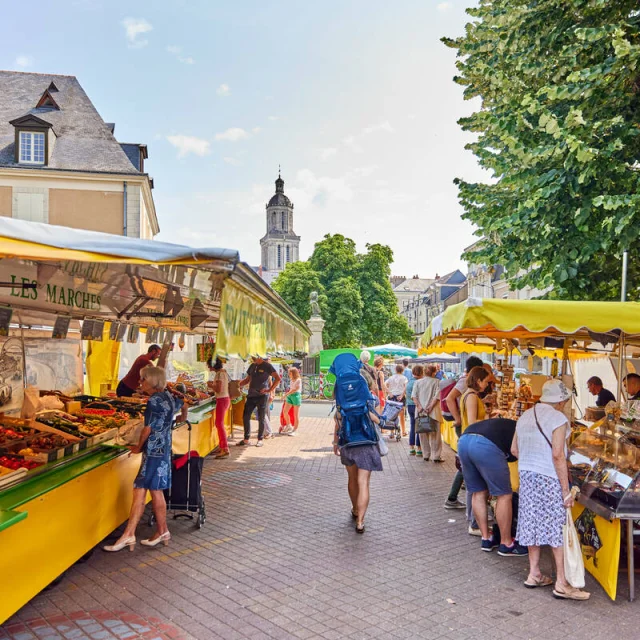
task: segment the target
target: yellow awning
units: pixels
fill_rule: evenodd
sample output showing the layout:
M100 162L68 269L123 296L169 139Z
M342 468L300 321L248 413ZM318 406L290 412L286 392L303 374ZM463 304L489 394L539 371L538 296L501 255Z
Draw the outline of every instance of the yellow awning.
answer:
M437 348L452 341L470 341L481 338L489 339L501 347L501 341L518 341L521 346L526 345L527 341L547 337L569 337L587 343L597 341L591 334L624 333L628 343L640 343L640 303L526 300L476 299L472 298L464 302L450 307L432 321L422 337L421 344L424 349Z

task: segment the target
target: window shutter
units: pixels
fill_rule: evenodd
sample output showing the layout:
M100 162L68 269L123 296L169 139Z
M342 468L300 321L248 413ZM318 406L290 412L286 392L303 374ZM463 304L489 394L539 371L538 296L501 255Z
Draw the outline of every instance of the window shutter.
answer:
M44 223L48 222L45 213L45 195L40 193L18 193L14 195L17 199L17 206L15 212L18 219L35 222L39 222Z

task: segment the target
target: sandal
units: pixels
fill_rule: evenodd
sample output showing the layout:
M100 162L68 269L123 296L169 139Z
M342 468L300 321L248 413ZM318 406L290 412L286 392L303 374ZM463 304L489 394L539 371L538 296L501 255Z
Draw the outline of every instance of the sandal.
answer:
M538 578L534 578L528 579L524 582L524 586L531 589L540 587L544 587L549 586L553 584L553 579L543 574Z
M352 507L351 514L351 515L354 520L358 518L357 513L355 513Z
M365 530L364 522L361 527L358 527L356 523L356 525L355 529L357 534L362 534L366 531Z
M588 592L573 587L569 585L567 585L560 588L560 589L556 586L553 591L553 597L557 599L567 599L581 601L585 601L589 599L591 594Z

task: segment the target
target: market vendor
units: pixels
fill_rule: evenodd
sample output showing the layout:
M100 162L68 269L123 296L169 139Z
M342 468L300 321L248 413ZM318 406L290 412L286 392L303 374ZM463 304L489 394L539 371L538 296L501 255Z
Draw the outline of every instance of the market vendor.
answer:
M131 397L137 391L141 381L141 370L150 365L159 358L161 351L161 347L155 343L148 348L147 354L140 355L134 362L131 368L124 378L119 383L116 391L117 397Z
M640 375L634 373L630 373L623 379L623 383L629 400L640 400Z
M597 376L592 376L587 382L587 388L592 395L597 396L596 403L596 407L605 407L610 402L616 402L615 397L613 393L607 389L603 387L603 381Z

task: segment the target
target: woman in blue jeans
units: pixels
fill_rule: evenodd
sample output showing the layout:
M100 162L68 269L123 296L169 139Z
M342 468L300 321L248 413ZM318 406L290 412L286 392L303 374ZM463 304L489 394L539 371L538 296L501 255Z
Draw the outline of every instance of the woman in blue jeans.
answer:
M457 446L467 491L472 493L472 506L474 515L482 535L481 549L489 553L498 546L498 554L507 557L528 555L528 550L512 539L512 490L508 462L517 460L511 453L511 444L516 427L516 421L497 418L480 421L469 425L460 438ZM494 539L489 529L487 501L490 496L496 497L496 519L500 533L500 542Z
M424 367L421 365L416 365L411 369L412 376L408 382L406 391L407 407L410 419L410 431L409 438L410 450L409 455L415 455L422 456L422 452L418 433L417 435L415 430L416 422L416 408L415 403L412 399L411 396L415 382L424 376Z

